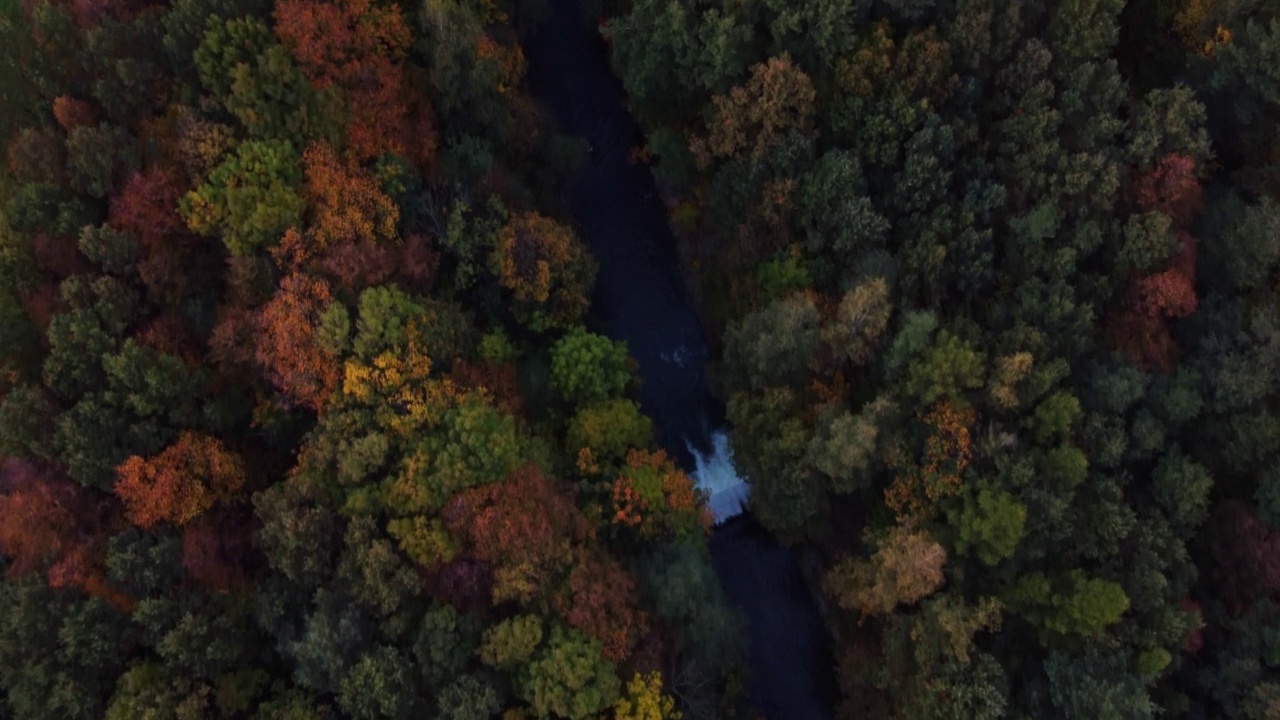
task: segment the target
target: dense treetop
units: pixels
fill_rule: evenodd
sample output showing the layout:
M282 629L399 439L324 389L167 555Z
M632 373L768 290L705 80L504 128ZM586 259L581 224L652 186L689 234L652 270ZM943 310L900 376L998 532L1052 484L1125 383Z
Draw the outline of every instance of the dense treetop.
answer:
M564 211L563 190L583 155L527 91L521 38L537 24L542 3L495 0L0 0L0 630L0 719L29 719L722 718L748 717L740 626L710 567L703 496L654 441L626 346L589 330L595 262ZM771 533L806 552L836 652L843 718L1276 718L1280 689L1280 19L1273 0L605 0L584 4L648 138L632 155L658 177L693 293L718 348L713 381L727 408L739 471L752 483L752 513Z
M524 60L516 33L533 15L517 3L256 0L101 3L4 3L0 17L0 134L8 159L0 190L0 718L211 719L585 717L668 718L713 716L738 704L741 669L736 621L710 569L701 497L688 477L652 445L651 424L638 410L627 347L585 330L595 265L557 202L577 155L523 88Z
M636 0L605 4L612 60L648 133L648 146L689 266L701 268L695 289L723 339L721 380L740 468L752 484L755 516L782 538L811 541L823 562L846 717L1274 717L1277 692L1274 644L1249 638L1280 593L1265 558L1280 517L1274 513L1280 455L1275 351L1280 249L1279 8L1275 2L973 0L830 2Z

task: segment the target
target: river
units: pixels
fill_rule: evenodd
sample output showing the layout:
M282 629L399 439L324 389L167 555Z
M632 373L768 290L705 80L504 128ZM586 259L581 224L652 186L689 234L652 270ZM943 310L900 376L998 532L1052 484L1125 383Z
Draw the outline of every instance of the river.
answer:
M631 148L644 142L641 131L627 110L624 90L610 69L606 50L594 28L584 21L575 0L550 0L548 20L525 43L531 90L551 110L564 132L587 140L591 154L569 191L574 224L600 264L593 299L593 321L599 330L626 343L640 370L642 409L655 421L661 444L718 497L717 517L733 515L740 496L724 437L724 409L706 385L705 370L711 354L693 306L681 282L676 251L665 208L648 168L627 162ZM828 637L793 550L780 545L747 514L720 523L710 540L713 564L730 601L745 613L753 701L768 720L828 720L836 690Z

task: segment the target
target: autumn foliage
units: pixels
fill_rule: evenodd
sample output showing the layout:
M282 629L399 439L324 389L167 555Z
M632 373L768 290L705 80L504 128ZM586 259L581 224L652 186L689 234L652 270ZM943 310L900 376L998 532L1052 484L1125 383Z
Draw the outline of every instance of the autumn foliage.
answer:
M77 524L76 512L82 503L81 490L71 481L47 478L29 463L7 458L0 463L0 477L4 494L0 495L0 550L11 559L9 574L24 575L40 569L65 553L68 544L74 536Z
M535 329L543 330L553 326L564 326L577 321L585 312L589 304L588 291L595 270L584 249L569 228L537 213L515 214L499 233L491 257L491 262L501 285L512 292L518 305L517 310L527 318Z
M689 529L693 527L710 528L711 518L703 505L691 478L673 464L664 451L653 452L635 449L627 453L626 464L617 480L613 484L612 494L614 507L613 522L618 525L639 528L643 535L656 536L670 528Z
M86 102L65 95L57 97L53 102L52 109L54 116L58 123L65 131L69 132L77 128L92 125L97 122L97 114L93 107Z
M934 592L945 582L944 568L947 557L946 551L927 532L899 524L879 538L877 550L869 560L850 558L833 567L825 581L826 588L843 608L860 612L865 617L889 613L900 604L913 604Z
M151 167L131 175L117 194L111 199L108 220L111 227L131 234L138 239L142 253L137 268L140 278L152 292L176 297L185 291L191 280L189 271L193 259L185 223L177 212L178 201L187 191L172 171L157 167Z
M514 217L499 235L495 256L502 285L513 291L518 300L544 303L548 301L552 288L553 268L569 263L574 252L572 236L567 228L546 217L533 213L524 213Z
M926 519L936 514L938 501L960 492L963 473L973 456L971 429L976 420L976 412L971 406L958 406L949 399L937 402L922 418L928 430L922 462L904 461L896 457L890 457L890 464L895 471L895 480L885 491L886 504L895 511L899 518L914 517Z
M484 361L474 362L460 360L454 364L452 375L461 388L483 390L503 412L514 416L519 415L523 402L519 387L518 368L514 362L498 363Z
M128 599L107 587L103 565L106 538L113 528L118 511L88 490L25 461L0 458L0 552L10 559L9 575L19 576L44 571L51 587L74 587L103 598L120 607L128 605Z
M353 163L341 161L327 144L315 143L308 147L303 156L306 179L303 196L312 209L312 227L310 232L319 246L324 247L339 241L354 241L364 239L386 241L394 239L400 211L388 196L384 194L371 174Z
M1196 173L1196 163L1192 158L1179 154L1171 154L1162 158L1151 171L1139 178L1136 184L1137 204L1145 210L1157 210L1172 218L1175 227L1184 229L1190 226L1203 207L1202 189Z
M450 531L464 540L471 554L495 566L495 599L530 597L552 579L552 573L571 559L574 542L588 535L588 526L566 491L534 465L527 465L515 471L503 482L462 492L451 501L443 513Z
M245 482L243 462L216 438L184 431L176 442L152 458L132 456L119 466L115 491L124 503L126 517L141 528L150 529L161 523L183 526L195 519L218 502L229 499Z
M411 43L411 33L397 5L378 6L369 0L285 0L275 5L275 33L302 67L305 74L320 89L336 87L346 92L348 106L347 147L354 158L366 159L385 153L401 153L419 162L429 157L435 146L429 105L406 91L403 60Z
M1172 218L1180 248L1160 272L1132 279L1122 296L1120 310L1114 313L1109 329L1112 339L1130 359L1144 369L1171 371L1175 349L1169 322L1193 314L1199 304L1195 289L1196 241L1186 230L1203 205L1201 187L1195 173L1194 161L1184 156L1173 154L1163 158L1152 171L1140 178L1137 184L1137 199L1141 209L1160 211Z
M192 578L211 589L221 593L248 582L250 570L256 560L252 542L257 528L252 516L243 510L221 511L214 510L201 515L183 528L182 543L182 565Z
M316 323L331 297L328 285L322 280L296 272L284 278L277 293L258 315L258 340L256 360L266 371L269 378L286 396L290 402L318 410L322 408L341 378L341 370L335 358L321 347L316 336Z
M1219 506L1207 527L1214 564L1213 574L1219 585L1221 594L1235 613L1243 612L1254 600L1267 596L1280 597L1280 531L1271 530L1244 502L1228 501Z
M639 610L634 578L620 563L605 555L584 552L571 572L566 585L556 599L555 604L557 611L569 624L601 642L605 657L616 661L624 659L643 633L646 620L645 614Z
M708 136L704 139L695 139L690 147L702 166L708 165L713 157L731 157L743 154L758 160L788 129L806 130L811 123L815 107L816 92L810 79L792 60L789 55L784 54L752 67L750 77L745 85L733 88L727 95L716 96L713 100L715 111L708 127Z

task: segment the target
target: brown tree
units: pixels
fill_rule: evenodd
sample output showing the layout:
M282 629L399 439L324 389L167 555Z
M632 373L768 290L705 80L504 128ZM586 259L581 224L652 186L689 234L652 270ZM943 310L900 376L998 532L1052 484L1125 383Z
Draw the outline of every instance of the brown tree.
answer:
M973 456L971 430L976 420L976 413L972 407L958 405L945 399L938 402L921 418L928 429L923 456L919 461L907 456L907 451L901 449L888 458L890 466L895 472L895 479L885 491L886 504L895 511L900 520L908 518L929 519L936 515L938 501L959 493L963 474Z
M927 532L898 524L877 539L876 550L870 559L850 558L836 565L827 576L825 583L827 589L845 609L858 611L865 615L882 615L890 612L900 604L914 604L941 587L945 579L943 572L947 553Z
M513 292L522 316L537 330L566 326L580 319L589 305L589 292L594 273L590 258L570 229L550 219L535 213L522 213L512 217L510 221L499 233L491 261L502 285Z
M807 75L785 53L752 67L750 77L745 85L735 87L726 95L713 97L715 110L708 124L708 136L691 141L691 150L704 168L712 159L745 155L758 159L788 130L810 131L815 108L816 91Z
M67 96L63 95L54 99L52 106L52 111L55 118L64 131L69 132L79 127L91 126L97 123L98 115L94 108L89 103Z
M324 281L301 273L294 273L284 278L275 296L261 310L257 319L257 344L256 359L274 385L282 391L290 402L319 410L323 408L333 390L337 387L341 373L337 359L322 348L316 337L316 327L320 315L331 299L329 287Z
M354 242L362 240L389 241L395 239L399 210L393 201L384 194L371 174L354 163L341 161L329 146L323 143L312 143L303 154L306 180L303 195L312 212L310 234L321 248L342 241Z

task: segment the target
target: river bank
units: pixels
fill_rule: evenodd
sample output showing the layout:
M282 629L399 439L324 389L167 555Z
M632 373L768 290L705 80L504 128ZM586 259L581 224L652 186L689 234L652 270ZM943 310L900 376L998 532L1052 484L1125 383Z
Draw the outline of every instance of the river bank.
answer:
M724 408L708 386L707 370L713 356L697 309L688 292L669 223L668 211L648 166L633 162L632 150L644 135L627 110L621 82L612 74L604 45L572 0L551 0L548 19L525 43L532 92L551 110L563 132L586 140L590 157L569 191L568 204L579 231L600 265L593 297L593 320L599 331L626 342L642 376L641 406L660 430L660 442L687 471L694 471L700 454L714 454L716 433L724 430ZM752 672L751 693L753 704L771 720L827 720L835 694L835 681L827 633L795 550L781 545L747 514L728 521L715 530L711 541L712 563L731 602L746 615L748 659Z

